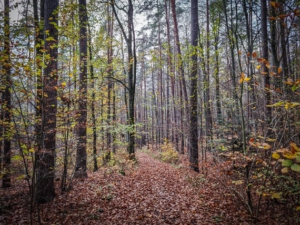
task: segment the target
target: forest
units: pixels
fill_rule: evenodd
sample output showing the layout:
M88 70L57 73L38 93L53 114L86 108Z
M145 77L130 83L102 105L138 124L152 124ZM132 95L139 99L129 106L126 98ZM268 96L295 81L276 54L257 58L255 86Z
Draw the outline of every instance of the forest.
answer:
M83 0L4 0L0 2L0 184L0 224L157 224L300 224L300 2L295 0Z

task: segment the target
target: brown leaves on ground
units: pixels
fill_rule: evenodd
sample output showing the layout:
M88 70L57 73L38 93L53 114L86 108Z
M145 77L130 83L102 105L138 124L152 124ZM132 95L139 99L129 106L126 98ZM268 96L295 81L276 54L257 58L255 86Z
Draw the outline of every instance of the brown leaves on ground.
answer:
M84 180L74 180L72 190L62 195L58 194L53 202L42 205L36 207L32 215L34 224L38 224L39 217L42 224L146 224L254 224L253 220L249 217L245 208L236 199L233 195L227 192L225 188L218 184L214 178L215 174L209 171L207 177L189 170L184 163L176 166L158 161L147 154L142 152L137 154L138 162L138 167L132 170L124 176L118 172L107 169L92 173ZM24 187L17 185L11 189L1 190L0 224L30 224L30 198L26 196ZM261 221L257 224L269 224Z

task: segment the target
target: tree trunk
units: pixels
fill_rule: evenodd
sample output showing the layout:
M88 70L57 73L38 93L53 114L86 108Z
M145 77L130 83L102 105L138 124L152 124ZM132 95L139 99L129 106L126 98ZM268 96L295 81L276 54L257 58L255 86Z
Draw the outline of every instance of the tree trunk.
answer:
M191 45L193 48L193 53L191 57L191 70L190 75L191 83L190 106L189 110L190 114L190 143L189 158L190 166L194 171L199 172L198 159L198 131L197 133L198 124L197 117L198 119L197 110L197 74L198 70L197 59L197 50L196 50L198 43L199 32L198 15L198 0L191 0Z
M174 32L175 40L177 51L177 55L176 55L178 63L179 76L179 80L180 84L179 85L180 109L180 113L181 121L180 119L181 135L181 141L180 150L179 152L183 154L184 152L184 140L185 136L184 127L184 117L187 117L188 107L188 98L187 93L186 84L184 76L184 69L182 59L181 48L179 36L177 19L176 12L176 5L175 0L170 0L172 12L174 27ZM186 107L186 115L184 115L184 110Z
M266 60L265 62L269 61L268 60L268 42L267 13L267 1L265 0L261 0L261 29L262 49L262 58ZM265 63L262 63L262 72L264 77L265 83L265 104L267 105L271 103L270 86L270 81L269 70ZM271 107L266 107L266 111L265 118L268 123L271 121Z
M58 78L57 71L57 61L56 61L58 54L57 44L58 40L58 32L55 25L57 24L57 11L59 4L59 0L54 0L50 1L45 1L44 6L44 47L46 51L46 54L49 54L50 61L48 61L44 70L43 89L42 125L43 130L42 149L38 152L37 161L37 183L36 202L43 203L53 200L55 195L54 184L54 157L56 145L56 124L57 102L57 82ZM52 37L49 41L48 37Z
M87 135L86 129L87 121L87 24L88 20L87 17L86 0L79 0L79 24L80 28L79 33L80 37L79 38L79 43L80 65L80 75L79 94L78 107L77 128L77 136L78 140L77 145L76 164L74 177L76 178L83 177L87 177L86 167L87 161L87 156L86 149L87 139L86 135Z
M113 86L112 79L108 79L107 90L108 95L107 98L107 126L108 124L106 136L107 134L107 150L105 154L105 163L109 161L111 157L112 143L112 126L111 128L112 122L112 117L113 119L112 112L112 98ZM108 65L107 73L109 77L113 77L113 58L112 60L113 54L112 40L113 38L113 24L112 17L109 6L107 6L107 33L108 43L109 43L107 47L107 67Z
M123 36L126 42L127 46L128 60L127 58L128 72L127 70L128 78L127 86L128 90L128 125L130 126L130 130L128 133L129 137L129 141L127 149L129 156L129 158L135 160L135 118L134 114L135 104L135 97L136 75L136 66L137 62L135 46L135 38L133 18L133 7L132 0L128 0L127 23L127 34L121 22L115 9L115 2L110 2L113 9L114 14L119 25L122 31Z
M204 72L204 77L203 81L204 85L203 84L204 92L204 100L205 118L206 124L205 122L206 128L206 149L209 150L208 146L211 142L212 136L212 118L210 102L210 40L209 33L210 35L209 10L209 0L206 0L206 4L207 10L206 14L207 18L206 37L206 72Z
M90 23L88 22L89 35L88 39L89 43L89 52L90 68L92 87L92 100L91 107L92 119L93 137L93 158L94 168L93 170L94 172L98 170L97 157L97 136L96 121L95 108L96 94L95 89L95 85L94 68L92 62L93 58L92 45L91 36Z
M2 180L2 188L11 187L10 169L11 159L11 133L12 131L10 126L11 120L11 91L10 93L11 85L11 66L10 43L10 7L9 0L4 0L4 34L5 38L4 45L4 50L5 60L3 64L4 76L5 82L4 80L5 87L3 99L4 100L2 109L4 110L3 117L4 124L3 126L4 130L3 131L4 135L3 148L3 166L4 174Z

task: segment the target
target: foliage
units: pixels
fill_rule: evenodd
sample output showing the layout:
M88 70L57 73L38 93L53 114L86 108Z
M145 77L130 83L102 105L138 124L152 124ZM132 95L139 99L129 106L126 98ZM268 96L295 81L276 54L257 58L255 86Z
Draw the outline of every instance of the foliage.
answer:
M175 148L174 148L173 144L169 142L166 140L160 147L161 153L160 151L160 156L159 156L161 160L168 163L172 163L175 164L179 162L179 155Z

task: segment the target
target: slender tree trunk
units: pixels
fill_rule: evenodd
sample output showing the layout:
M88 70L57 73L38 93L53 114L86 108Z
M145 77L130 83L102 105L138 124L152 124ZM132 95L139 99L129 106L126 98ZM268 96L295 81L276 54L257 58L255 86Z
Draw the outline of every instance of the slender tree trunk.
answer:
M88 22L86 4L86 0L79 0L79 24L80 28L79 33L80 37L79 38L79 43L80 65L80 74L79 93L78 108L77 127L77 136L78 140L77 145L76 164L74 177L76 178L83 177L87 177L86 167L87 161L86 145L87 143L86 131L87 127L87 24Z
M89 48L89 52L90 68L92 87L92 100L91 107L92 119L93 137L93 154L94 172L98 170L97 157L97 130L96 123L95 106L96 96L95 85L94 68L92 63L93 57L92 46L91 35L90 24L88 21L89 38L88 36Z
M57 61L56 61L58 54L57 44L58 40L58 32L55 25L57 24L57 12L59 4L59 0L53 0L51 1L45 1L44 6L44 47L46 51L46 54L49 54L50 61L48 61L44 70L43 89L42 125L43 130L42 149L38 152L37 167L37 183L36 202L41 203L52 201L55 195L54 184L54 166L56 142L56 124L57 102L57 82L58 78L57 71ZM50 41L48 37L51 37Z
M262 58L266 60L266 63L268 60L268 42L267 13L267 0L261 0L261 28L262 48ZM262 66L262 72L264 76L265 86L265 104L267 105L271 103L270 86L270 81L269 70L265 63L263 63ZM265 118L269 123L271 119L271 107L266 107L265 114Z
M4 100L3 106L2 108L4 112L3 115L4 127L3 125L4 130L3 153L3 166L4 174L2 180L2 188L11 187L10 169L11 159L11 133L12 131L10 126L11 120L11 90L10 92L11 86L11 66L10 43L10 7L9 0L4 0L4 34L5 38L4 43L4 50L5 60L3 64L4 75L5 79L4 83L5 85L4 96L3 100Z
M169 85L170 82L168 81L171 81L171 87L173 103L174 103L175 93L175 87L174 89L175 82L175 78L174 69L171 57L172 53L171 48L170 34L169 15L169 10L167 5L167 1L165 0L164 2L166 18L167 38L167 65L168 63L167 72L167 84L166 103L167 112L166 114L167 118L166 130L167 136L166 136L168 140L171 140L172 138L170 127L171 127L171 121L170 108ZM176 115L175 106L173 109L174 115ZM172 130L176 129L176 127L175 126Z
M197 50L196 50L198 43L199 32L198 15L198 0L191 0L191 45L193 48L193 53L191 57L191 70L190 74L191 84L190 107L189 109L190 115L190 151L189 158L190 166L194 171L199 172L198 159L198 131L197 133L198 124L197 117L198 119L197 110L197 79L198 75L197 54Z
M161 23L159 18L158 21L158 35L159 53L159 67L158 72L159 70L158 79L158 83L159 101L159 122L160 120L159 128L160 132L159 130L160 136L159 143L163 143L165 137L164 130L164 113L163 106L164 102L163 93L164 89L163 86L163 80L162 61L162 52L161 33ZM158 12L159 14L159 9L158 2L157 0L157 6Z
M122 24L115 9L115 2L110 2L113 9L114 14L119 25L122 31L123 36L126 42L127 46L128 60L127 58L128 72L127 70L128 78L127 86L128 90L128 125L130 126L129 137L129 141L127 149L130 159L135 160L135 118L134 114L135 106L135 97L136 75L136 68L137 62L135 46L135 36L133 20L133 7L132 0L128 0L127 23L127 33L126 33Z
M36 57L35 55L36 61L36 81L37 85L36 102L36 126L35 124L36 138L37 152L41 151L42 145L42 110L43 92L42 69L43 55L41 51L42 49L43 33L43 29L42 22L44 18L44 0L40 0L40 18L39 20L38 13L38 0L33 0L34 11L35 33L35 45Z
M214 42L213 47L214 45L215 57L215 67L214 71L215 85L216 101L217 121L218 125L221 125L222 121L221 101L220 86L219 67L220 69L219 60L219 46L218 48L219 42L219 38L220 22L220 18L216 18L216 16L214 13L213 16L212 21L214 21L213 24L213 28ZM218 13L218 17L220 17L220 13Z
M181 145L180 150L179 152L183 154L184 152L184 132L184 117L189 114L188 113L188 98L187 93L186 84L184 76L184 71L183 62L182 58L180 41L179 36L177 19L176 12L176 5L175 0L170 0L172 12L174 27L174 32L175 40L177 51L177 57L179 72L179 80L180 84L179 85L180 109L180 113L181 121L180 119L181 127ZM184 108L186 108L186 115L184 115Z
M210 102L210 39L209 34L210 36L210 31L209 14L210 16L209 7L209 0L206 0L206 6L207 10L206 14L207 18L206 17L207 22L206 33L206 72L204 72L204 80L203 78L204 86L204 100L205 118L206 124L205 122L206 130L206 149L209 150L208 146L212 140L212 116Z
M113 119L112 112L112 100L113 84L111 79L108 79L108 83L107 88L108 88L107 93L108 93L107 100L107 126L108 124L107 133L107 151L105 155L105 160L106 162L110 160L111 156L112 142L112 126L111 128L112 122L112 117ZM107 60L108 70L107 72L109 77L113 77L113 66L112 62L113 52L112 46L113 30L113 24L112 17L109 6L107 6L107 17L108 17L107 21L107 25L108 43L109 43L107 47Z

